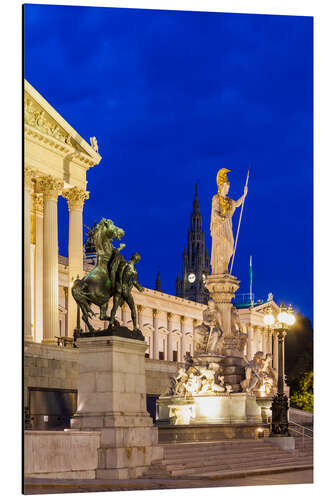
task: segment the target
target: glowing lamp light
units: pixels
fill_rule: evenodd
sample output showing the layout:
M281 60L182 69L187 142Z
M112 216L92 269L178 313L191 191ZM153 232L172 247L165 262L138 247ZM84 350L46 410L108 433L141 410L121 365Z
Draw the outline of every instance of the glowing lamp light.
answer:
M273 325L275 320L274 317L272 313L269 313L264 316L264 320L265 324L269 326Z
M296 319L293 313L293 310L291 304L290 304L288 308L287 315L288 317L287 324L291 326L292 325L295 323L295 319Z
M278 319L280 323L289 324L288 321L289 318L288 315L286 308L284 304L283 303L280 307L280 311L278 315Z
M257 435L258 439L260 439L264 438L264 429L262 428L257 428Z

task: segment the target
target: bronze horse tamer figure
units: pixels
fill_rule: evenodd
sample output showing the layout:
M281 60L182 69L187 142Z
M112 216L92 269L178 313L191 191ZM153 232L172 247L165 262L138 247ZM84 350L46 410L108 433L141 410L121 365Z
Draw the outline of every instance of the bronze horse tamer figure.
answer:
M133 254L131 259L128 263L120 252L126 245L121 243L118 249L112 246L112 239L120 240L125 234L124 230L114 225L113 221L106 219L102 219L97 226L92 229L92 233L97 256L97 261L95 266L84 278L75 280L72 289L72 294L82 312L82 318L91 333L93 333L94 329L88 320L96 315L91 308L92 303L100 307L100 320L105 321L109 321L110 326L120 326L115 318L116 310L125 302L129 305L131 312L134 330L137 330L137 323L135 306L131 291L133 285L141 292L145 289L138 283L135 265L141 258L138 253ZM109 301L113 296L113 305L111 316L107 316L107 309Z

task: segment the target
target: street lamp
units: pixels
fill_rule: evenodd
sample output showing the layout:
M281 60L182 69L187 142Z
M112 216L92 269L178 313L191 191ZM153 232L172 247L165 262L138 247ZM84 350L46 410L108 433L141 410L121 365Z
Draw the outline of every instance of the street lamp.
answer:
M288 398L284 393L283 359L284 339L290 326L294 325L295 318L291 304L288 308L282 303L276 319L274 316L271 307L269 307L264 317L265 324L276 331L278 336L278 382L277 393L273 398L271 409L272 411L271 436L289 436L288 423L288 411L289 407L288 402Z

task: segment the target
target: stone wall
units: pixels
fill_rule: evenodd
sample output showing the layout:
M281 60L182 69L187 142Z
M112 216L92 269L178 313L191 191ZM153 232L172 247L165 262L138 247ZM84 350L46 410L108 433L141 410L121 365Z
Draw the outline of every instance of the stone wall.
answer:
M28 388L40 388L77 390L78 370L78 358L79 350L76 349L45 345L32 342L25 342L24 349L24 406L28 406ZM161 361L145 358L145 365L147 395L159 395L165 391L169 385L169 376L174 376L177 372L182 363L166 361Z
M25 342L24 347L24 406L28 406L28 387L37 388L70 389L77 390L78 366L78 350L45 345L32 342Z
M24 431L24 473L26 477L44 478L73 479L95 479L98 460L98 453L97 451L100 446L100 432L79 432L70 430L65 432L53 431Z
M147 394L152 395L159 395L165 392L165 390L170 386L169 376L175 376L180 366L184 366L184 363L177 362L163 361L159 361L151 359L146 359L145 367L146 379L146 386Z

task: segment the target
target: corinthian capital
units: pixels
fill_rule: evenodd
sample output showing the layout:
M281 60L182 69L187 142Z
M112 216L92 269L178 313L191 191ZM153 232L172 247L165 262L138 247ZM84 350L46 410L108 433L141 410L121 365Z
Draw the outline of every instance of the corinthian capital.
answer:
M46 175L38 178L38 187L41 192L42 192L44 196L44 200L47 199L53 199L57 200L58 197L64 185L63 181L60 180L50 175Z
M74 186L73 188L65 189L62 192L62 196L67 199L69 210L76 209L83 209L84 201L89 198L89 192Z

